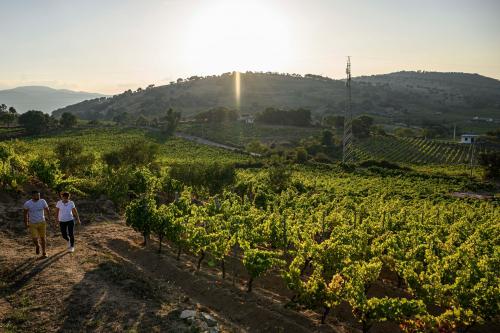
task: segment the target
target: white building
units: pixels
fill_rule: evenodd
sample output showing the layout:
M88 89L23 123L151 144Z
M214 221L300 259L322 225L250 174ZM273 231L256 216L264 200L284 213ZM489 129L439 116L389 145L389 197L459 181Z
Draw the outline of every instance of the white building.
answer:
M247 124L253 124L255 119L254 118L252 115L248 114L242 114L239 119L239 121L243 122Z
M469 144L476 142L477 139L479 135L471 134L462 134L461 137L460 143L464 143Z

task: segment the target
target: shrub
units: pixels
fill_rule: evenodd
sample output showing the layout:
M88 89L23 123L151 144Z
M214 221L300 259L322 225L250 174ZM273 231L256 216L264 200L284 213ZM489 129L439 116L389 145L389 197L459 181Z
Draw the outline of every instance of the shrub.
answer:
M169 172L169 176L173 179L183 182L185 184L199 189L204 188L208 189L211 194L221 193L224 188L234 183L236 178L236 173L234 165L213 163L215 164L193 164L177 164L171 165Z
M37 157L37 158L29 162L29 172L33 175L38 179L47 185L53 188L57 186L61 179L61 174L56 163L53 161L49 161L41 157Z
M479 160L485 171L485 177L491 179L500 179L500 152L490 152L492 153L487 153L479 155Z
M82 143L72 140L67 140L58 143L54 149L57 158L62 172L68 175L82 173L91 169L95 161L95 156L92 154L84 154L83 151L84 148Z
M117 151L114 151L104 154L102 158L109 167L116 168L123 166L129 166L134 167L147 166L155 161L159 152L159 145L154 143L149 142L143 139L137 139L128 144L125 145Z

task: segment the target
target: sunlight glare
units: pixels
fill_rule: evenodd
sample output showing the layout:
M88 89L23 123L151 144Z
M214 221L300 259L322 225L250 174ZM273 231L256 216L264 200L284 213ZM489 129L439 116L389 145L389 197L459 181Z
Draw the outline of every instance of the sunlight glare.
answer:
M187 27L188 31L184 50L185 54L184 59L191 72L198 72L206 74L234 71L267 71L283 69L289 63L290 57L293 53L291 35L287 20L281 15L279 11L263 1L222 0L203 5L188 21Z

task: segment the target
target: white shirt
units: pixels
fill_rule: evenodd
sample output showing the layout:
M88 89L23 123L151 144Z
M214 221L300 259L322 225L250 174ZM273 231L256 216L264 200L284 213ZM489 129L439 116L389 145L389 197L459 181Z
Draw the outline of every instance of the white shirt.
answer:
M59 210L58 216L58 220L61 222L66 222L70 221L74 219L72 209L76 208L74 202L70 200L69 201L65 203L61 200L59 200L56 205L56 206Z

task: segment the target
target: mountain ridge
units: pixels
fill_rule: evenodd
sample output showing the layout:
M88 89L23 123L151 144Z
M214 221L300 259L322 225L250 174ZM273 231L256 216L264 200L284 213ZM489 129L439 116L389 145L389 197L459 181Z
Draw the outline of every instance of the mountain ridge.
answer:
M57 89L46 86L38 85L28 85L8 89L0 90L0 103L15 107L18 112L22 113L31 110L39 110L48 113L56 109L77 103L82 101L107 96L102 94L79 91L74 91L67 89Z
M220 106L237 109L242 113L256 114L268 107L288 109L305 108L311 110L316 119L320 119L325 115L343 114L345 99L345 81L311 74L302 75L294 74L251 72L241 73L241 99L237 102L235 96L235 78L234 71L222 74L203 77L196 76L167 85L125 92L111 97L89 100L62 108L53 112L54 116L59 116L64 112L70 112L86 119L111 119L125 112L133 116L156 117L170 107L181 112L184 117L189 117L201 111ZM477 74L410 71L402 71L386 74L354 77L352 86L353 110L355 114L369 114L384 123L405 123L411 125L419 124L425 120L440 122L452 121L461 125L470 124L474 117L500 118L500 81Z

